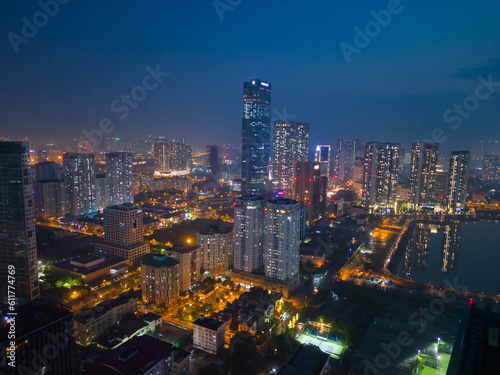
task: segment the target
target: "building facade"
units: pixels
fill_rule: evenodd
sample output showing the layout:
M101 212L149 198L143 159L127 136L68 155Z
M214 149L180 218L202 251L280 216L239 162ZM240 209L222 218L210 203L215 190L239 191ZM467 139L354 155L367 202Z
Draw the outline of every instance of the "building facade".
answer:
M317 162L300 162L295 164L294 191L294 199L299 202L301 207L305 209L306 213L305 221L307 225L313 225L314 221L324 216L326 211L326 199L327 177L321 175L321 163Z
M196 242L200 247L202 264L201 265L201 273L211 276L215 276L227 273L229 269L233 267L233 227L220 228L220 227L211 225L204 230L197 231L196 236Z
M126 259L130 263L138 261L146 254L149 253L150 248L148 244L144 242L144 235L143 212L141 208L131 203L126 203L108 207L104 210L104 243L96 243L95 247L97 253L112 255Z
M397 193L396 192L398 180L399 164L399 154L400 144L388 143L370 142L365 145L364 172L362 200L365 207L370 210L379 209L395 209Z
M226 323L215 319L210 319L201 315L197 320L193 322L193 347L215 355L221 350L225 342L225 333Z
M145 302L153 302L158 305L164 304L166 306L173 304L179 297L179 261L173 258L162 255L154 255L143 259L141 267L142 293L142 297Z
M268 180L268 173L271 157L271 130L270 123L271 101L271 87L270 83L258 79L254 79L244 83L243 92L243 109L242 132L242 168L243 194L260 194L264 192L266 183Z
M289 199L275 199L266 202L264 213L264 225L265 225L263 246L264 256L264 267L266 277L273 278L285 281L290 280L298 275L299 269L300 224L300 205L297 201Z
M320 162L320 168L321 176L326 176L324 177L330 178L331 174L331 145L317 145L315 151L315 162Z
M264 201L262 197L256 196L243 196L235 200L234 223L234 269L247 272L251 272L260 268L263 264L263 254L262 250L263 232Z
M500 181L500 155L485 155L483 159L482 175L484 181Z
M2 203L0 205L0 261L3 265L0 269L0 291L4 302L8 302L8 295L15 295L18 304L23 304L39 297L38 269L35 218L34 212L32 172L30 162L29 144L20 142L0 142L0 194ZM15 289L12 289L12 281L15 280Z
M119 323L122 317L127 314L137 312L138 300L137 294L133 293L128 293L121 295L114 299L106 300L102 302L90 309L78 314L74 318L74 337L76 342L82 346L86 346L96 341L99 336L107 331L111 327Z
M409 193L409 201L417 206L433 199L436 182L436 172L438 157L439 144L435 143L423 143L417 142L412 144L411 157L411 163L409 179L410 184Z
M97 212L96 194L95 159L93 154L65 153L63 157L63 167L64 179L66 183L67 207L67 213L74 216L87 216Z
M126 203L134 203L133 186L133 170L132 166L133 160L132 154L127 152L116 152L114 153L108 153L105 155L106 167L107 189L107 205L110 206Z
M272 163L273 189L283 193L283 197L290 198L293 196L293 188L294 166L296 162L304 162L307 160L309 143L309 123L297 123L290 121L277 121L274 125L273 150Z
M166 256L179 260L179 284L180 292L184 292L192 286L201 280L201 266L202 262L201 255L201 247L197 245L175 244L170 248L166 249L165 254Z
M448 211L451 213L456 213L464 209L468 191L468 168L470 156L469 151L453 151L450 156L448 178L447 201Z

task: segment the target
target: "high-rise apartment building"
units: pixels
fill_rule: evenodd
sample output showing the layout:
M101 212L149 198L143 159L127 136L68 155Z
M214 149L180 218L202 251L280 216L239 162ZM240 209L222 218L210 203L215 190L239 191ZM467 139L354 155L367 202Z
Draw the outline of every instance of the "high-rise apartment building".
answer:
M236 199L234 215L234 269L249 272L257 270L263 265L263 254L262 250L263 232L263 223L264 201L262 197L255 196L243 196Z
M442 203L446 202L447 197L448 185L448 172L443 171L441 170L437 170L436 175L436 180L434 192L434 200L435 200Z
M326 209L326 197L327 177L321 175L321 164L317 162L301 162L296 164L295 163L294 192L294 199L299 202L301 208L305 209L306 216L305 217L306 225L311 225L318 219L325 215Z
M333 162L333 183L341 183L345 181L346 177L347 165L346 161L347 157L347 141L341 138L336 140L336 145Z
M273 184L274 189L283 192L283 196L289 198L293 196L293 188L294 166L296 162L304 162L307 160L309 143L309 123L298 123L290 121L277 121L274 125L272 168Z
M482 177L484 181L500 181L500 155L485 155L483 159L482 173Z
M150 248L149 244L144 242L144 236L143 213L142 209L132 203L125 203L120 205L110 206L104 209L104 243L96 243L95 247L97 253L117 256L125 259L130 263L141 260L143 256L149 252Z
M202 261L201 256L201 247L198 245L175 244L170 248L166 249L165 254L169 257L176 258L179 262L179 288L181 293L185 291L193 285L197 283L201 280L201 265Z
M395 207L396 201L396 189L398 180L399 162L399 154L400 144L388 143L370 142L365 145L364 172L363 191L362 200L366 208L371 210L376 209L391 209Z
M158 138L152 141L153 149L153 157L155 161L155 168L160 171L168 171L170 167L169 148L169 142L163 137Z
M64 179L66 184L67 206L67 213L74 216L86 216L97 212L96 197L95 163L94 154L69 153L65 153L63 157L63 167Z
M353 179L352 171L352 167L355 163L357 158L361 158L364 157L364 148L362 142L358 139L354 139L349 142L347 146L345 161L345 168L346 172L345 179Z
M279 198L266 202L264 212L264 224L265 228L264 233L263 249L264 257L264 268L266 277L287 281L298 275L299 269L300 224L300 206L299 202L289 199Z
M216 225L209 225L206 229L197 231L196 236L196 243L201 246L201 272L209 276L215 276L225 274L229 269L233 267L233 228L229 227L221 228Z
M124 203L133 203L134 199L133 192L133 158L131 153L125 152L114 152L105 155L106 165L107 191L107 202L108 206L118 205Z
M63 180L43 180L34 182L34 204L36 217L41 219L58 218L63 216L66 211L66 197L65 184Z
M244 83L243 98L242 142L242 169L243 191L246 194L259 194L264 192L267 181L271 155L271 130L270 123L271 101L271 87L270 83L258 79L254 79Z
M464 209L468 190L468 167L470 156L468 151L453 151L450 156L449 167L448 182L447 201L448 211L451 213L455 213Z
M99 173L101 174L96 174L96 205L98 210L103 210L108 204L108 198L107 200L108 192L108 181L107 177L105 173Z
M0 264L0 294L6 303L9 295L8 290L13 290L8 288L12 267L15 271L15 296L18 304L23 304L39 297L38 272L35 220L34 211L32 173L30 162L29 144L21 142L0 142Z
M362 157L357 157L354 163L351 168L351 172L350 175L353 182L353 186L356 191L361 191L363 187L364 165L364 161Z
M436 183L436 170L438 158L438 151L439 145L436 143L423 143L417 142L412 144L411 157L411 163L409 179L410 184L409 193L409 201L417 206L426 202L434 198L434 191Z
M155 166L158 171L165 172L188 172L192 163L192 147L187 145L183 142L169 141L163 137L158 138L160 139L153 140L153 155L155 162Z
M167 306L175 302L179 297L179 260L163 255L155 255L143 259L141 263L141 275L142 297L145 302L153 302L158 305L163 304Z
M315 152L315 162L320 162L320 168L321 176L326 176L324 177L330 178L331 174L331 145L317 145Z

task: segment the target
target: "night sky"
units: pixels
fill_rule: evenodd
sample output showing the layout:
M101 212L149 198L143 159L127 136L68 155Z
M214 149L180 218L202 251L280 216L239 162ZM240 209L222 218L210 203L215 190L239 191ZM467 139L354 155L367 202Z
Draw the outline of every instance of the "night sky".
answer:
M213 1L93 1L71 0L59 9L36 34L12 47L13 33L22 38L23 17L30 21L41 9L37 2L0 1L0 135L30 135L35 142L59 141L82 136L82 131L97 128L101 119L110 118L115 126L109 136L145 138L148 134L176 139L183 136L193 145L220 144L241 141L242 94L244 81L258 77L272 84L272 106L282 114L284 106L294 119L311 123L311 143L333 143L337 137L400 142L407 148L412 140L433 138L442 142L441 150L467 149L477 153L480 140L500 140L500 84L478 89L482 99L469 98L467 119L443 121L443 114L476 92L480 77L500 82L500 3L496 1L402 1L396 6L390 1L293 1L223 0L215 2L222 10L216 11ZM124 112L114 113L109 106L142 83L148 66L154 70L158 64L160 71L169 73L156 88L146 92L147 97L125 116ZM385 27L371 30L373 37L347 61L340 47L342 41L354 47L355 27L373 26L373 11L387 10L392 5L396 10ZM39 15L39 25L45 20Z

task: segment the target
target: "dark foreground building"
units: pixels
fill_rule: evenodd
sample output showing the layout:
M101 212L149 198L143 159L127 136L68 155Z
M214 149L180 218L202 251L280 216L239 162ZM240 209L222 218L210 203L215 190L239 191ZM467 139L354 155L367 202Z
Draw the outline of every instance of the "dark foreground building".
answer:
M492 312L489 307L484 310L479 310L471 300L468 305L458 331L457 336L448 368L447 375L487 375L500 374L500 350L499 343L500 321L500 314Z
M18 309L17 316L10 316L8 320L2 322L3 326L0 330L1 343L0 348L0 374L14 374L75 375L75 346L73 326L73 313L53 303L42 300L35 300ZM10 352L10 348L15 349Z

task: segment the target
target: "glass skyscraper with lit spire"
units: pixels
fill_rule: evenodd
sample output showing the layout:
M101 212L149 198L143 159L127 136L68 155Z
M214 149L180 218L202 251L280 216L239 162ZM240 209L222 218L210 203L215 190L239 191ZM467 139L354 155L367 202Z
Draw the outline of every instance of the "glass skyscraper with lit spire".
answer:
M271 99L271 87L270 83L258 79L254 79L244 83L243 102L242 139L242 168L243 192L247 194L260 194L264 192L266 184L269 180L268 176L271 154L271 136L270 121Z

